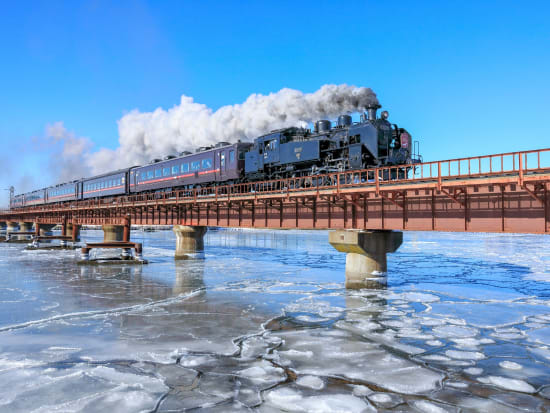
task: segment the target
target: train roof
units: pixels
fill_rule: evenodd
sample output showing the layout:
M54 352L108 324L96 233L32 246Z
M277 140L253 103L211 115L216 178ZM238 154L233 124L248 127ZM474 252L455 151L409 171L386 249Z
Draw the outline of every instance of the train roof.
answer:
M112 171L102 174L86 178L83 178L79 181L87 181L91 180L110 176L118 174L127 172L132 169L139 167L140 166L134 166L126 168L125 168L114 171Z

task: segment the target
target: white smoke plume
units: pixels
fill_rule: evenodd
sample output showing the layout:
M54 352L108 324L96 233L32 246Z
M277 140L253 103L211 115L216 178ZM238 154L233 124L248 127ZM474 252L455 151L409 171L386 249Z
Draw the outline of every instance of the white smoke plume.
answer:
M78 137L72 132L67 130L62 122L56 122L46 126L46 144L53 146L53 151L49 159L50 169L59 180L57 183L70 181L88 176L93 172L89 166L92 159L90 152L94 144L87 137Z
M313 93L304 93L300 91L286 88L268 95L252 94L241 104L224 106L215 111L203 104L194 102L193 98L183 95L179 104L167 110L159 108L152 112L141 112L134 110L122 117L118 122L119 132L119 146L116 150L102 149L94 153L85 155L87 164L93 173L101 173L118 168L143 164L155 158L188 150L194 151L198 146L208 146L221 141L234 142L238 140L249 141L274 129L291 126L299 126L323 118L333 119L341 114L361 111L369 105L378 103L376 95L370 88L344 85L325 85ZM70 142L80 144L86 150L85 142Z

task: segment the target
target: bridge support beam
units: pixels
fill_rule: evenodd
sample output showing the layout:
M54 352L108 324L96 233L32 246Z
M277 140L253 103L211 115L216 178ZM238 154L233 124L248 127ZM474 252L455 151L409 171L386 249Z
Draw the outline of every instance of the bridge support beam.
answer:
M175 258L176 260L183 259L187 259L188 257L187 253L192 253L204 250L204 235L207 231L207 227L203 226L192 226L174 225L173 230L176 235L176 247Z
M379 286L385 282L385 274L387 271L387 253L391 253L396 251L402 243L404 233L396 231L367 231L345 230L329 231L329 243L338 251L347 253L346 260L346 280L345 287L351 289L375 287Z
M71 236L73 242L79 242L80 240L80 233L81 225L73 224L72 223L67 225L67 236Z
M67 223L66 220L62 226L62 234L63 236L67 236L72 238L72 242L76 242L80 241L80 225L76 225L72 223ZM67 241L63 240L60 241L60 246L65 247L67 246Z

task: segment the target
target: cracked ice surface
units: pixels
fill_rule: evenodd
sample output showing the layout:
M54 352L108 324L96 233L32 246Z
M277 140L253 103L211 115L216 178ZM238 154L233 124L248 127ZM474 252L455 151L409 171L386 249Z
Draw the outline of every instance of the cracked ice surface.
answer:
M205 252L177 264L173 260L175 240L172 231L146 233L133 230L132 239L143 243L149 266L76 267L73 251L24 251L22 245L0 244L0 411L20 412L81 411L136 411L159 412L197 410L217 412L246 411L272 412L469 411L496 412L549 410L550 399L550 240L543 236L468 234L406 233L401 249L388 257L389 273L387 289L347 291L343 288L345 256L329 248L326 231L208 231ZM85 241L95 241L103 235L97 231L83 231Z

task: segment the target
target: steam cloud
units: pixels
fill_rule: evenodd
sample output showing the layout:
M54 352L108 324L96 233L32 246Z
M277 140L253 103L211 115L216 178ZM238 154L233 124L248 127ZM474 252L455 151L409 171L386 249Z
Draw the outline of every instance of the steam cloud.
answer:
M118 122L119 134L119 147L115 150L103 148L95 152L90 152L90 141L86 138L78 138L64 128L62 124L58 123L51 126L48 134L64 144L63 151L58 155L67 165L59 175L65 179L81 178L83 170L92 174L97 174L124 167L144 164L152 159L187 150L193 151L200 146L208 146L221 141L234 142L238 140L249 141L272 130L284 127L304 125L315 120L326 118L332 119L341 114L361 111L371 104L377 104L378 100L374 92L369 88L344 85L325 85L313 93L304 93L300 91L286 88L268 95L252 94L241 104L224 106L215 111L203 104L194 102L193 98L183 95L179 104L167 110L159 108L152 112L141 112L134 110L124 116ZM76 165L81 169L76 169L78 176L74 176Z

